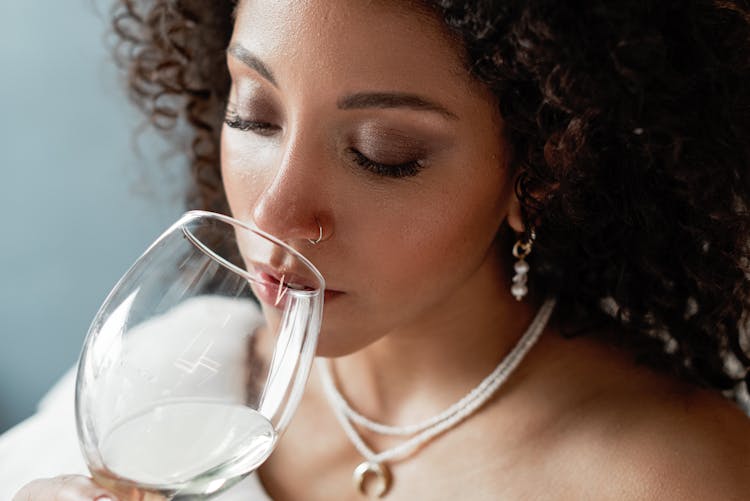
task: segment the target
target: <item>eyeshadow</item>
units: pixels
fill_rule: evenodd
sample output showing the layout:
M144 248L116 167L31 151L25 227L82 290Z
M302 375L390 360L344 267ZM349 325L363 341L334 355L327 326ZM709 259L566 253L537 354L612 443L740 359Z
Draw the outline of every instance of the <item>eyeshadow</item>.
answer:
M400 130L388 127L382 127L369 124L357 129L352 141L359 151L379 162L386 163L398 163L424 157L429 149L429 143L424 140L405 133Z

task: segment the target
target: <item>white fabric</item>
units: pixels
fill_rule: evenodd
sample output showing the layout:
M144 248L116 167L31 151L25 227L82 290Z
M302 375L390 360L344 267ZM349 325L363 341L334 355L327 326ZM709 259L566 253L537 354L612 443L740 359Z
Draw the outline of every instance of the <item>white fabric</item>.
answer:
M37 413L0 436L0 500L10 500L23 485L34 479L51 477L63 474L76 474L89 475L78 444L75 420L74 400L76 370L72 367L40 401ZM254 474L215 498L216 501L269 501L270 497L264 491L256 475ZM218 318L211 314L201 316L205 319Z

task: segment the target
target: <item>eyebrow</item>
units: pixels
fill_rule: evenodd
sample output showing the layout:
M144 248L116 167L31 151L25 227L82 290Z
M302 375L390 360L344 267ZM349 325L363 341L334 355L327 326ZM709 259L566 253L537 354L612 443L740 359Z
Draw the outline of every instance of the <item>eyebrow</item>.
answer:
M407 108L422 111L435 112L452 120L458 120L458 116L441 105L415 94L399 92L361 92L342 97L337 102L337 108L344 110L348 110L372 108ZM235 43L229 46L226 53L235 57L257 72L276 87L278 87L277 81L269 68L256 56L241 45Z
M258 72L262 76L276 87L279 87L273 74L267 66L256 56L239 44L233 44L228 47L226 53L235 57L251 68Z
M375 92L371 93L358 93L346 96L337 101L338 108L345 110L371 108L408 108L423 111L437 112L447 118L455 120L459 119L456 115L438 103L433 102L415 94L396 92Z

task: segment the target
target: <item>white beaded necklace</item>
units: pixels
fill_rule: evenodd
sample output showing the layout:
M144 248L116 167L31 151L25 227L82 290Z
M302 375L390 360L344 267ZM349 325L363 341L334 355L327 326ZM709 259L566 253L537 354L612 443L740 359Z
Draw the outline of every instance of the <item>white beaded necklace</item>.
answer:
M364 494L364 478L368 473L376 475L377 484L375 494L381 498L389 488L390 480L390 473L384 463L397 461L406 458L429 440L455 426L473 413L491 398L518 365L540 336L549 319L556 302L556 298L548 298L540 308L530 325L511 351L483 381L457 402L441 413L420 423L406 426L390 426L375 422L361 415L351 407L335 386L330 367L330 360L320 358L316 360L321 376L324 392L346 434L358 451L366 459L354 470L353 479L356 488ZM352 424L352 421L374 432L385 435L410 436L410 438L398 445L376 454L363 440Z

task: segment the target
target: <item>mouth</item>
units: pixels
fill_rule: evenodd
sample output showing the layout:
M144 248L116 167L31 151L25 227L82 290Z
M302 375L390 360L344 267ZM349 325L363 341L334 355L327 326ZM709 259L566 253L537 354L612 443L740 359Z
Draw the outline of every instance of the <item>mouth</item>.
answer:
M253 265L257 271L258 277L262 282L268 282L275 285L289 288L294 290L305 291L313 291L319 288L319 284L315 280L305 277L302 274L293 272L292 270L278 269L259 263L254 263Z
M257 272L259 290L261 298L260 299L269 304L276 306L282 306L285 295L288 290L299 291L314 291L319 289L320 284L316 281L292 270L277 269L260 263L252 263ZM328 301L342 294L342 291L325 288L324 292L324 300Z

